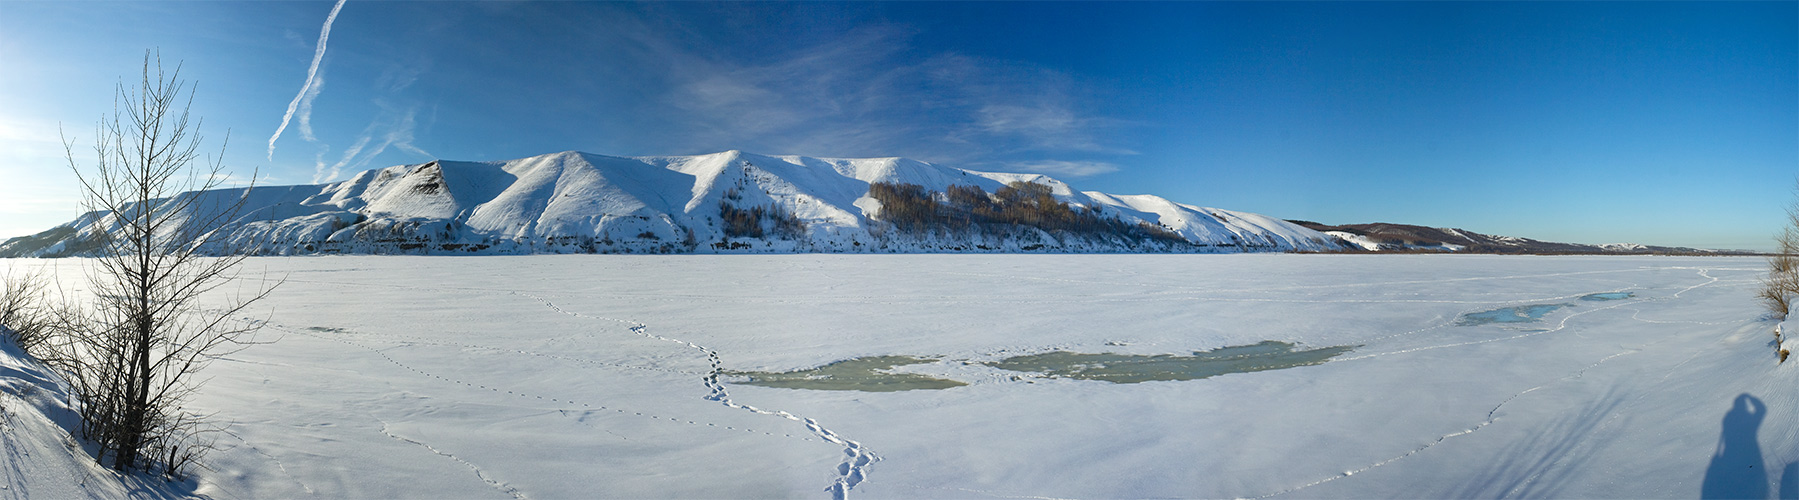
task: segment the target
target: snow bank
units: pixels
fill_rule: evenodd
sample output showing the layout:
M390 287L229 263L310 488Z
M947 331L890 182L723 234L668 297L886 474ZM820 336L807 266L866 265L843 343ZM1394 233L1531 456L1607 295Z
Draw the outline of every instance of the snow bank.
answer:
M67 394L51 371L21 351L10 339L11 331L0 325L0 451L0 498L189 498L197 482L173 483L153 478L123 475L95 464L91 454L70 437L79 428L79 418L67 405Z

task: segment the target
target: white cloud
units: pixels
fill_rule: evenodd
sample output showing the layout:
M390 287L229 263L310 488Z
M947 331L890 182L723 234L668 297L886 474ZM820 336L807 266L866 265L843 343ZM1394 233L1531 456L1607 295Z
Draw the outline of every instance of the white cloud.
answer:
M1085 177L1120 171L1120 166L1111 163L1095 161L1073 161L1047 160L1030 162L1012 162L1005 165L1007 169L1013 171L1039 173L1055 176L1074 177Z

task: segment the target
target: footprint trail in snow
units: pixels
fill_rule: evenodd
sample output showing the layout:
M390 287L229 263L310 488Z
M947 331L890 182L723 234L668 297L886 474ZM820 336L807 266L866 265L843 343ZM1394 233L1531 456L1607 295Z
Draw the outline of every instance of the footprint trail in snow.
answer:
M710 392L703 399L718 402L727 407L786 419L803 423L809 431L825 441L844 446L844 458L836 468L837 476L833 484L824 489L836 500L846 500L849 492L867 478L868 467L874 463L880 461L880 457L857 441L846 439L818 423L815 419L801 417L785 411L765 409L738 403L732 400L724 385L720 380L723 374L723 365L716 351L696 343L649 333L647 325L639 322L607 317L587 315L563 309L544 297L518 292L513 293L540 301L552 310L578 318L603 320L626 324L633 333L647 338L680 344L699 351L707 357L712 372L702 378Z

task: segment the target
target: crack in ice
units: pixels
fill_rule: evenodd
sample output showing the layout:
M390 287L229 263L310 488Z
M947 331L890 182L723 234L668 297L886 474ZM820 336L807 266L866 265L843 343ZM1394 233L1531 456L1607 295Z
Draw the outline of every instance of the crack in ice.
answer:
M1514 400L1531 393L1568 380L1580 378L1588 371L1618 357L1640 352L1641 348L1615 353L1579 370L1575 373L1523 391L1510 396L1491 409L1487 414L1486 419L1469 428L1440 436L1436 440L1397 456L1356 469L1346 471L1340 474L1295 487L1264 495L1249 498L1258 500L1283 495L1358 474L1393 463L1417 454L1453 438L1468 435L1480 430L1494 423L1499 419L1497 412Z

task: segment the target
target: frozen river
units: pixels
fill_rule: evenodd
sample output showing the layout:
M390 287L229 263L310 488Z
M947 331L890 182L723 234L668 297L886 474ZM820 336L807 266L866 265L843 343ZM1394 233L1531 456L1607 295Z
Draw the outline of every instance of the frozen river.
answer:
M1751 258L1272 255L931 255L339 257L251 259L245 270L287 280L256 314L268 320L259 344L214 363L195 405L230 423L199 492L217 498L367 497L544 498L938 497L997 498L1695 497L1708 476L1799 491L1799 388L1789 366L1776 366L1769 321L1752 296L1763 263ZM1727 418L1742 393L1767 406L1752 426ZM77 282L76 260L61 260L63 281Z

